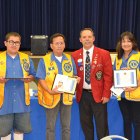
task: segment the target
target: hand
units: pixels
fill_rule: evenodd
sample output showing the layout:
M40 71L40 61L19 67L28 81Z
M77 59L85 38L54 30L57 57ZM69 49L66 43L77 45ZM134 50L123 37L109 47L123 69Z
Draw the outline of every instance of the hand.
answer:
M8 80L3 77L0 77L0 83L6 83Z
M122 70L129 70L131 68L125 67L123 68L120 69Z
M63 92L58 91L58 88L54 88L52 91L51 89L49 93L52 94L63 94Z
M80 82L81 78L77 76L74 76L74 78L76 78L78 85Z
M109 98L103 97L102 97L101 101L102 99L102 104L104 104L108 102L109 100Z
M125 93L126 92L130 92L136 90L136 88L132 87L128 87L124 88Z
M24 81L26 83L28 83L32 81L33 81L34 77L32 75L28 75L30 76L27 76L21 80Z

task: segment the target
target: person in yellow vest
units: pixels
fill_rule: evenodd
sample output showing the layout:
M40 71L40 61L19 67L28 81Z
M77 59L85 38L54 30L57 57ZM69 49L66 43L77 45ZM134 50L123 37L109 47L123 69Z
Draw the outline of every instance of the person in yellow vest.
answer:
M122 33L117 43L117 49L116 47L117 55L114 65L114 70L126 69L136 69L137 71L137 73L138 87L129 87L125 88L125 90L123 94L122 92L121 99L119 102L119 106L123 117L124 125L124 136L130 140L132 140L132 124L134 128L134 134L135 140L140 140L140 110L139 112L140 106L140 54L138 50L138 46L135 39L133 34L132 33L127 31Z
M28 55L23 53L19 52L19 50L21 43L21 36L16 32L9 32L11 33L7 33L5 39L4 43L6 47L6 51L0 53L0 134L1 140L11 140L11 132L13 131L14 140L23 140L23 133L27 133L31 131L30 116L30 103L29 86L29 82L31 82L34 78L36 74L32 60L30 59Z
M55 125L57 116L59 111L60 111L60 115L62 128L62 140L70 140L70 126L71 112L71 108L73 101L73 95L65 93L60 93L56 87L53 91L52 88L55 77L56 74L60 74L64 75L71 76L77 75L76 67L73 58L69 55L65 53L63 53L65 46L65 38L63 34L57 33L53 34L50 38L50 46L53 51L52 53L49 53L41 59L38 65L37 73L36 76L39 80L38 89L38 96L39 104L45 107L46 108L47 124L47 129L46 134L47 140L55 140Z

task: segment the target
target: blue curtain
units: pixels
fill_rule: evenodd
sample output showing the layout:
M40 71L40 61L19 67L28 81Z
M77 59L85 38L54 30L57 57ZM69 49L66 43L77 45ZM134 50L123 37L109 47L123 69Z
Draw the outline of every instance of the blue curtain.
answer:
M79 39L79 33L82 28L86 27L90 27L94 30L96 38L95 45L101 48L103 48L111 51L115 49L116 42L120 34L124 31L130 31L134 33L136 38L140 45L140 34L139 36L140 28L140 0L0 0L0 50L4 49L4 45L3 43L6 32L15 31L20 33L22 37L22 43L21 50L30 50L30 35L39 35L44 34L49 36L57 32L63 33L67 39L67 46L66 50L72 51L80 48L81 46Z

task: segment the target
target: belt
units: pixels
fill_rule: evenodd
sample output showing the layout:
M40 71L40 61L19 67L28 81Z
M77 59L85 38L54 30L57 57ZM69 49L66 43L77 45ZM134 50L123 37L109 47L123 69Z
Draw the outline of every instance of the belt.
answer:
M91 89L83 89L83 91L89 92L93 92L92 91Z

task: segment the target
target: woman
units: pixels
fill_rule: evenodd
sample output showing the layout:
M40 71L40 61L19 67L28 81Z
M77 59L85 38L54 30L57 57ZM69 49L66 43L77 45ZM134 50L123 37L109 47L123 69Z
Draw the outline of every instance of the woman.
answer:
M136 69L137 71L138 87L129 87L125 88L124 92L121 96L121 100L119 102L120 110L121 110L124 122L124 136L130 140L132 140L132 124L134 129L134 134L135 140L140 140L140 55L139 53L137 44L133 34L130 32L125 32L123 33L122 33L118 41L116 50L117 52L117 56L114 65L114 70L125 69Z

